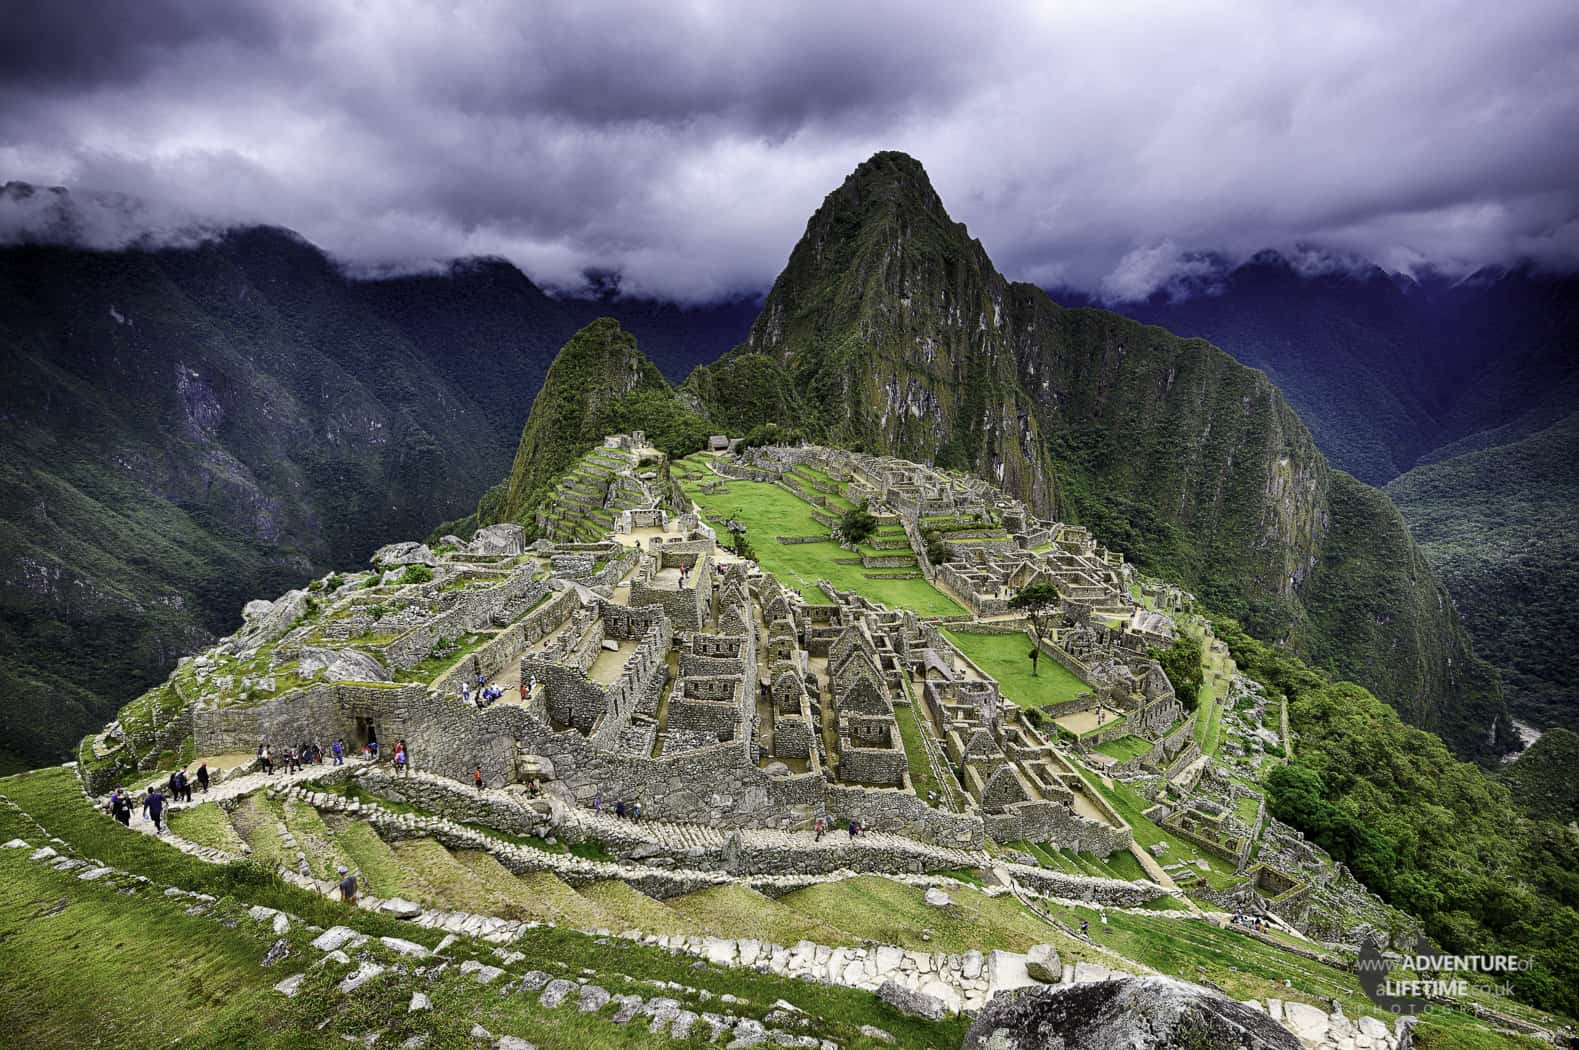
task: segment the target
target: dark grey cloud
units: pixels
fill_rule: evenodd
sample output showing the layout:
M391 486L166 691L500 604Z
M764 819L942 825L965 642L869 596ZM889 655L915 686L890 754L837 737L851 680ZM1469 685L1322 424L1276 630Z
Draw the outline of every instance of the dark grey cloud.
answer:
M1207 251L1233 258L1267 247L1353 254L1399 270L1425 265L1452 271L1529 256L1563 266L1579 261L1579 10L1570 1L1448 2L1156 5L916 5L908 3L664 4L279 0L230 2L31 3L0 44L0 177L114 192L114 206L77 224L82 238L110 244L138 235L189 236L204 223L267 222L293 227L355 267L421 266L457 254L501 254L547 285L574 286L588 267L622 272L627 291L696 299L761 288L772 280L813 209L856 163L879 148L902 148L924 161L945 201L1011 276L1132 297L1191 274ZM39 198L0 202L0 233L42 226Z

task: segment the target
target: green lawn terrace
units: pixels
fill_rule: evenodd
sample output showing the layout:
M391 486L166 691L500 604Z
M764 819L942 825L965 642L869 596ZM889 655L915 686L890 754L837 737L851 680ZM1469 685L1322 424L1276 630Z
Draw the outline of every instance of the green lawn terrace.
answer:
M927 581L918 571L916 559L907 542L903 549L892 546L904 532L897 524L883 525L862 552L842 549L832 537L832 524L838 517L796 494L792 488L777 482L728 478L710 471L709 461L689 457L673 465L672 476L703 517L722 537L728 537L727 521L743 524L757 564L812 603L826 603L829 599L817 585L823 580L839 591L851 592L894 609L908 609L921 616L961 616L965 610Z
M498 989L529 967L645 998L663 994L696 1013L715 1009L726 990L738 999L728 1009L765 1022L781 1000L812 1018L804 1030L855 1049L957 1045L968 1017L931 1022L898 1014L869 991L807 969L802 980L770 966L760 971L704 945L704 955L668 951L675 937L750 938L765 946L761 961L804 940L828 950L871 951L874 945L954 957L1052 944L1064 964L1209 981L1237 998L1274 998L1394 1021L1369 1003L1344 958L1296 937L1255 935L1179 911L1060 903L1022 885L1017 895L978 888L985 866L931 878L951 899L946 908L926 904L923 886L875 874L830 878L793 889L754 890L750 873L681 893L651 895L631 886L642 866L627 860L634 838L584 839L573 847L483 827L463 842L449 833L423 834L437 814L348 782L281 794L254 792L225 807L201 802L174 815L175 834L206 849L247 852L252 864L208 862L93 811L69 770L55 768L0 780L0 842L18 837L29 846L0 850L5 889L0 914L0 998L30 1007L8 1011L8 1033L49 1046L63 1038L127 1046L180 1036L243 1034L248 1046L327 1045L377 1029L384 1040L422 1035L465 1046L472 1023L551 1047L662 1045L645 1024L615 1025L610 1006L583 1015L574 1005L546 1009L534 992L501 996ZM319 872L346 861L360 872L370 906L397 893L423 909L414 922L373 907L350 910L324 894ZM1104 863L1014 841L995 853L994 864L1034 854L1046 870L1108 880L1131 871L1122 855ZM1426 1044L1462 1048L1519 1046L1470 1016L1467 1005L1439 1012L1431 1023L1473 1041ZM325 960L310 942L331 925L368 937L347 965ZM414 962L384 947L382 936L437 952L449 964L435 977L413 975ZM497 921L507 934L448 933L427 919L440 914ZM342 994L334 986L367 959L385 967L362 988ZM1556 1028L1558 1020L1492 997L1479 1006ZM286 833L310 855L311 881L292 871L301 859L283 843ZM257 965L283 939L289 954L272 968ZM299 975L301 991L287 999L273 985ZM429 996L431 1011L407 1010L414 990ZM509 973L490 983L475 974L480 963ZM27 859L47 838L60 857ZM188 995L193 973L215 994ZM111 873L87 882L78 876L102 863ZM862 1023L882 1028L894 1042L860 1033ZM616 877L597 878L596 864L617 863ZM149 958L181 958L183 967L149 966ZM536 870L518 870L517 857L539 855ZM607 821L615 833L654 830ZM263 873L276 862L294 877ZM641 931L609 938L606 930Z

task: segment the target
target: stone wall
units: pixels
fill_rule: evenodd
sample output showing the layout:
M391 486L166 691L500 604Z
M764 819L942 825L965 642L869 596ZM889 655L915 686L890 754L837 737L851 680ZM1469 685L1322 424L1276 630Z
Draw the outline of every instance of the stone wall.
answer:
M979 850L983 842L984 828L980 816L947 814L929 807L912 793L896 789L828 784L825 789L825 811L836 821L863 820L874 830L894 832L942 845Z
M1127 850L1134 836L1128 827L1117 827L1094 821L1073 812L1065 806L1043 801L1029 801L1009 805L1003 812L985 817L987 833L1000 843L1022 839L1106 857L1116 851Z
M439 638L456 638L494 625L497 618L506 615L512 606L525 607L539 601L549 590L546 581L534 578L535 565L527 565L518 569L498 585L485 589L462 591L454 607L384 646L369 649L391 670L402 670L416 665L426 659Z
M264 742L276 749L311 742L326 748L339 737L356 747L365 741L365 726L372 725L382 741L393 741L409 707L427 697L427 688L418 685L326 684L311 685L275 699L246 707L194 708L191 717L197 755L253 752Z

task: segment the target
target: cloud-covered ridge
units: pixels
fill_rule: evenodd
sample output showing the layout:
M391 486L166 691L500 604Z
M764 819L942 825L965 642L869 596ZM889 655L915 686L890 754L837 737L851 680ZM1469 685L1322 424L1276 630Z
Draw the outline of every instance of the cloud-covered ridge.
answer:
M1526 257L1565 266L1579 258L1579 9L1564 0L1497 6L1468 2L1194 5L1123 14L1106 5L1001 5L986 9L816 2L749 10L729 3L523 5L497 0L447 5L279 0L26 3L0 46L0 177L121 194L142 203L119 212L126 231L184 235L213 223L265 222L294 228L356 269L377 270L472 254L503 255L549 286L577 287L588 269L621 272L625 292L697 300L766 287L823 195L872 151L897 147L922 159L944 200L1012 277L1093 289L1110 298L1152 293L1214 252L1241 257L1267 246L1311 245L1401 269L1467 270ZM16 236L39 216L11 200L0 205L0 236Z

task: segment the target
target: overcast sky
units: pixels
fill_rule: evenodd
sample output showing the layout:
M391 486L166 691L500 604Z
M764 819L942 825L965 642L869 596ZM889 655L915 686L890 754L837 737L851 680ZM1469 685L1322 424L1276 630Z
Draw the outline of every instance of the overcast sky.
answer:
M501 254L550 287L575 287L588 266L622 271L626 290L695 301L768 286L823 196L872 151L901 148L922 160L954 218L966 222L1009 277L1099 290L1114 298L1142 295L1205 249L1235 255L1304 243L1361 255L1398 270L1425 264L1456 270L1529 256L1572 266L1579 257L1579 4L1571 0L1023 4L588 2L335 3L329 0L10 0L0 44L0 178L127 194L142 204L93 219L87 233L100 243L200 220L288 225L354 267L407 266L468 254ZM0 202L0 228L39 222L37 202Z

